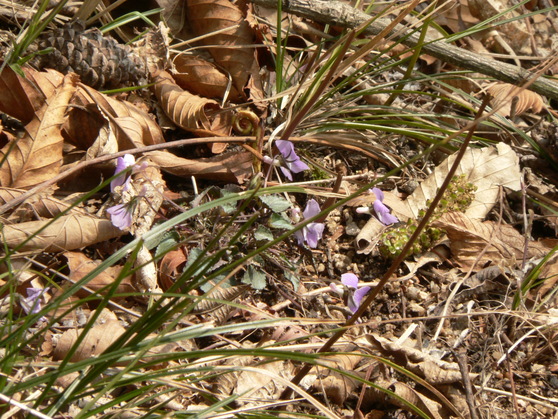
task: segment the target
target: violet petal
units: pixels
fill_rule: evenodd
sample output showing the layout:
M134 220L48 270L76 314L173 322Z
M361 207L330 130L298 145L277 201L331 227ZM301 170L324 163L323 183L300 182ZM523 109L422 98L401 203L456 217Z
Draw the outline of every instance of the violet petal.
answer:
M373 204L373 207L379 221L383 223L384 225L388 225L396 223L400 220L392 214L391 215L389 208L384 205L380 200L376 200Z
M312 199L308 201L308 202L303 213L305 219L311 218L315 216L319 213L321 212L320 206L319 205L317 201L313 199Z
M383 202L384 198L384 194L383 191L378 188L374 187L371 191L373 193L374 193L377 199L378 200Z
M293 180L292 175L290 170L284 167L280 166L279 168L287 179L290 181L292 181Z
M115 171L115 175L116 175L127 169L129 167L135 165L135 159L133 155L129 154L125 154L124 156L117 158L117 162ZM117 186L121 186L129 183L130 177L124 174L122 174L111 181L110 188L111 186L111 192L114 192L114 190Z
M315 248L318 246L318 242L322 237L323 232L325 227L323 223L309 223L305 228L305 238L306 242L310 248Z
M309 169L308 165L301 161L301 160L295 151L293 143L287 140L276 140L275 143L276 146L283 158L287 167L290 171L294 173L298 173Z
M360 288L355 291L353 296L355 304L357 305L357 309L360 305L365 295L369 292L371 288L369 286L365 286L365 287Z
M131 226L132 222L132 215L127 205L123 204L118 204L107 209L107 213L110 215L112 224L119 229L123 230Z
M358 287L358 283L359 279L358 276L352 273L346 273L341 275L341 281L345 286L356 289Z

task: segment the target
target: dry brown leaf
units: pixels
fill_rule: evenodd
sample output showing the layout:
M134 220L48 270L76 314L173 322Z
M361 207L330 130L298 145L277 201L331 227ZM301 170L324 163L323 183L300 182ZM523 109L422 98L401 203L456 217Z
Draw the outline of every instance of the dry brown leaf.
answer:
M45 100L53 95L55 90L62 82L64 76L56 71L38 72L29 68L25 68L26 79L17 74L7 65L3 70L0 76L0 111L1 111L19 120L24 124L28 124L39 110L43 107Z
M448 416L442 416L440 412L442 408L441 404L429 398L416 389L412 388L405 383L397 382L391 385L389 389L406 401L417 407L429 415L430 418L437 419L441 419ZM408 406L400 402L396 398L392 398L391 401L395 404L404 409L408 409Z
M56 92L54 97L39 110L34 118L26 125L26 135L14 143L7 144L0 152L0 159L6 159L0 168L0 185L26 189L50 179L58 174L62 163L63 138L61 134L61 127L64 122L66 110L68 104L75 92L77 80L76 74L66 76L63 83Z
M462 376L457 363L453 363L444 361L427 354L418 349L391 341L377 334L369 334L365 337L371 344L385 354L395 357L397 363L425 379L429 384L438 385L456 383L462 382ZM472 380L479 374L469 373Z
M558 255L555 254L543 267L538 277L544 280L543 284L537 289L537 295L540 297L536 299L539 301L550 291L555 290L555 285L558 281Z
M489 264L503 266L512 267L523 260L525 247L525 237L511 226L506 224L499 224L492 221L481 222L477 220L471 219L462 213L454 212L444 214L438 219L432 223L432 226L443 229L447 234L450 240L450 246L454 260L467 272L476 263L477 270ZM550 249L537 242L530 241L527 247L526 258L541 257L547 254Z
M80 106L85 106L93 103L97 106L97 110L112 124L112 128L117 138L119 146L119 150L125 150L131 148L162 143L165 141L160 127L152 117L131 103L114 99L80 83L74 99L73 103ZM122 121L128 122L121 126ZM129 127L133 124L133 128Z
M226 321L229 314L236 310L236 307L214 300L229 301L238 303L244 294L248 291L250 287L246 285L241 285L224 288L219 285L215 285L210 292L205 295L208 299L203 299L199 300L193 313L198 314L210 314L212 321L218 325L222 324Z
M501 186L516 191L520 190L521 184L520 180L519 159L516 153L507 144L498 143L496 147L488 147L480 149L468 149L458 167L456 175L466 174L468 181L477 187L474 200L466 211L468 218L482 220L498 201L498 196ZM418 188L404 201L408 204L409 210L416 218L420 210L425 208L427 200L432 199L438 191L455 159L455 155L452 155L438 166L432 174L420 184Z
M229 87L229 78L222 73L214 64L194 55L179 54L173 59L174 69L172 75L177 84L182 88L192 93L208 98L223 99ZM235 87L231 85L230 90L227 97L232 100L240 99L239 94Z
M61 217L54 221L35 221L3 226L2 235L3 241L8 248L13 249L17 247L19 251L34 251L53 252L73 250L121 236L123 232L112 224L109 220L90 216L72 214ZM19 247L26 239L30 239L25 244ZM42 229L39 234L33 234Z
M65 252L64 256L67 260L70 272L69 277L72 281L76 282L80 280L98 266L101 263L90 259L82 253L78 252ZM115 279L119 275L122 268L118 266L112 266L105 269L94 277L92 280L87 283L87 287L94 291L98 291L103 288L114 283ZM117 287L116 294L131 293L136 291L132 286L130 276L123 279ZM75 294L79 297L87 296L88 292L80 290Z
M161 71L154 78L155 83L154 90L159 102L165 113L175 124L184 129L203 136L229 135L231 130L231 113L222 111L218 103L213 100L194 95L184 90L177 85L171 75L167 72Z
M112 314L98 319L96 324L87 331L87 335L79 345L77 349L70 359L71 363L97 356L101 354L125 332L124 328L113 313L104 308L103 313L107 312ZM61 335L53 352L53 359L58 360L63 359L77 340L82 331L77 329L69 329Z
M243 152L225 153L209 158L193 160L182 158L165 151L153 151L153 152L144 153L165 172L184 178L194 176L201 178L229 182L242 183L252 174L252 155L248 152Z
M187 15L194 33L198 36L209 34L219 31L219 33L206 37L201 41L207 46L213 46L207 49L219 65L230 73L234 85L238 92L242 92L248 81L255 59L255 52L252 46L255 38L252 30L237 6L227 0L187 0L188 11Z
M488 88L488 92L491 94L492 98L490 102L493 109L495 109L498 114L505 117L511 116L512 101L516 100L514 116L519 116L528 111L536 113L540 112L546 107L542 98L538 93L525 89L520 90L517 86L505 83L496 83Z
M343 405L347 398L354 393L355 389L362 383L355 379L324 367L319 367L318 374L322 377L313 384L314 391L323 391L330 401L338 405ZM355 374L354 370L356 366L362 358L361 353L355 352L352 354L338 354L321 358L320 362L331 367L339 369L350 373Z
M173 285L175 280L181 272L181 269L187 261L187 251L183 246L178 249L169 251L162 258L159 263L158 269L161 286L165 292Z

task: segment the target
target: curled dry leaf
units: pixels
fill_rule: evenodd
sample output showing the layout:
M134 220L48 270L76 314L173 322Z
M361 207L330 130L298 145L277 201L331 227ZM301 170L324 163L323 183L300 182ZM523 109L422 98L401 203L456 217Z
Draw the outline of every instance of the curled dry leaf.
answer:
M19 251L34 251L53 252L73 250L121 236L123 232L112 224L110 220L90 216L71 214L59 218L54 221L35 221L3 226L2 239L8 248L13 249L17 247ZM35 233L40 230L39 234Z
M67 106L75 92L77 80L77 75L68 75L53 97L37 112L35 117L26 126L26 133L24 137L17 140L15 144L9 142L0 152L0 160L4 160L0 168L0 185L26 189L50 179L57 175L62 164L63 138L60 131L60 126L64 123Z
M511 116L512 102L516 100L514 116L519 116L528 111L531 111L537 113L541 112L545 106L543 99L538 93L525 89L520 90L520 88L514 85L505 83L497 83L488 88L488 92L493 96L490 102L492 107L497 110L495 111L502 116L507 117Z
M175 124L184 129L203 136L228 135L231 129L231 119L232 115L228 112L222 111L219 105L216 101L200 97L190 93L184 90L177 85L171 75L167 72L161 70L154 78L155 83L154 90L159 102L165 113Z
M255 38L252 30L242 14L239 8L228 0L187 0L188 18L194 33L198 36L213 34L203 38L202 42L208 46L212 46L208 50L218 64L230 73L234 85L238 92L242 92L248 81L252 67L255 61L254 49L252 46Z
M191 55L180 54L173 59L174 69L172 74L177 84L182 88L192 93L208 98L223 99L231 86L227 96L230 99L235 100L240 98L239 94L235 87L231 85L228 77L221 72L215 65L199 57Z
M435 227L443 229L449 237L451 250L455 261L460 265L463 270L467 271L475 265L477 270L488 264L512 267L523 260L525 248L525 238L512 226L491 221L482 222L469 218L464 213L452 212L444 214L431 224ZM544 257L551 249L537 242L530 241L527 246L525 257Z
M426 395L404 383L399 382L395 382L388 388L398 396L420 409L424 412L428 414L430 418L437 419L441 419L446 416L441 416L442 405L427 397ZM395 404L404 409L408 409L407 405L400 402L396 397L390 400Z
M55 71L40 72L27 68L24 69L26 76L25 78L17 74L7 65L0 75L0 111L1 111L19 120L24 124L29 123L35 115L43 106L46 100L52 97L57 87L61 84L64 77L62 74Z
M355 392L356 388L360 385L359 381L351 377L346 376L336 371L323 367L318 367L318 374L322 377L313 385L314 391L323 391L329 400L338 405L343 405L347 398ZM352 374L356 374L354 370L357 365L363 356L357 352L350 354L340 354L324 357L319 361L330 367L336 368Z
M186 177L195 176L201 178L229 182L242 183L252 174L252 154L248 152L243 152L225 153L209 158L205 158L194 160L182 158L165 151L153 151L153 152L144 153L164 171L171 174L182 177Z
M131 103L126 101L120 101L103 94L83 84L79 84L79 88L74 99L74 104L81 106L85 106L89 104L95 104L98 110L112 125L112 129L116 136L120 150L125 150L131 148L162 143L165 142L160 126L148 114Z

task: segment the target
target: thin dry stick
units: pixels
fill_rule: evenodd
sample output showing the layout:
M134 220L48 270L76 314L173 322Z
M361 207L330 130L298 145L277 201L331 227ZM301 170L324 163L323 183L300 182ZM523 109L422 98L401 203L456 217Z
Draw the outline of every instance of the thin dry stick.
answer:
M465 351L461 352L456 352L452 350L458 364L463 380L465 390L466 402L468 406L471 417L471 419L480 419L475 405L473 391L468 369L466 356Z
M427 36L422 47L423 52L458 67L487 75L501 81L523 86L526 80L532 82L528 88L549 98L558 100L558 83L544 78L537 79L537 74L510 64L497 61L489 57L474 53L449 43L442 39L433 39ZM330 0L283 0L282 11L290 13L321 23L348 28L355 28L370 20L371 16L344 3ZM420 34L412 31L402 25L397 25L390 33L390 37L396 41L411 47L417 46L420 41ZM380 18L373 21L363 32L367 34L377 35L390 25L390 19ZM277 0L250 0L255 4L273 8L277 7Z
M477 122L487 106L489 97L487 96L483 101L475 117L475 119L467 135L456 156L456 158L445 179L417 228L399 255L391 265L378 284L367 296L353 316L349 318L342 328L331 337L317 352L320 353L329 351L336 342L344 335L345 331L357 321L365 312L391 277L396 271L408 254L414 243L425 228L455 173L466 151L477 126ZM306 363L299 371L292 380L293 385L298 385L311 369L313 365ZM282 393L280 398L285 399L290 397L292 393L292 388L288 387Z

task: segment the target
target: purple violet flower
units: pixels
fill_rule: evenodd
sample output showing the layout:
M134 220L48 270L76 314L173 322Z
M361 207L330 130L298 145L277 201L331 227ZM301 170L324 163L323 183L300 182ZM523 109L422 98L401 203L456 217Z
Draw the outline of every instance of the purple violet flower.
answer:
M135 159L133 155L129 154L125 154L124 156L117 158L117 162L115 171L115 175L116 175L124 171L129 167L135 165ZM125 174L123 173L112 180L110 185L111 189L111 192L113 192L117 186L123 186L123 190L127 190L131 181L131 178L128 173Z
M41 299L45 289L30 287L26 289L27 297L22 299L22 306L24 310L27 314L34 314L38 313L41 309Z
M117 204L107 209L107 212L110 216L112 224L116 227L122 230L129 228L132 224L132 218L133 206L129 204Z
M381 223L385 225L389 225L397 223L399 221L397 217L392 214L387 206L383 204L384 195L382 191L378 188L374 188L370 191L376 195L376 199L373 204L373 206L376 216Z
M275 144L281 155L283 159L283 165L279 167L282 172L287 179L291 181L293 180L292 173L298 173L309 169L309 166L300 159L296 153L294 147L293 143L287 140L276 140Z
M360 288L358 286L359 279L355 274L351 273L346 273L341 276L341 282L348 290L347 302L347 306L353 315L357 311L365 295L369 292L371 288L369 286L365 286ZM335 284L331 282L330 287L334 292L340 295L344 295L344 291Z
M311 248L317 248L318 242L322 237L325 226L323 223L310 222L301 230L295 231L295 236L297 237L299 245L303 245L305 242ZM321 211L318 203L313 199L309 200L303 213L304 219L308 219L317 215Z

